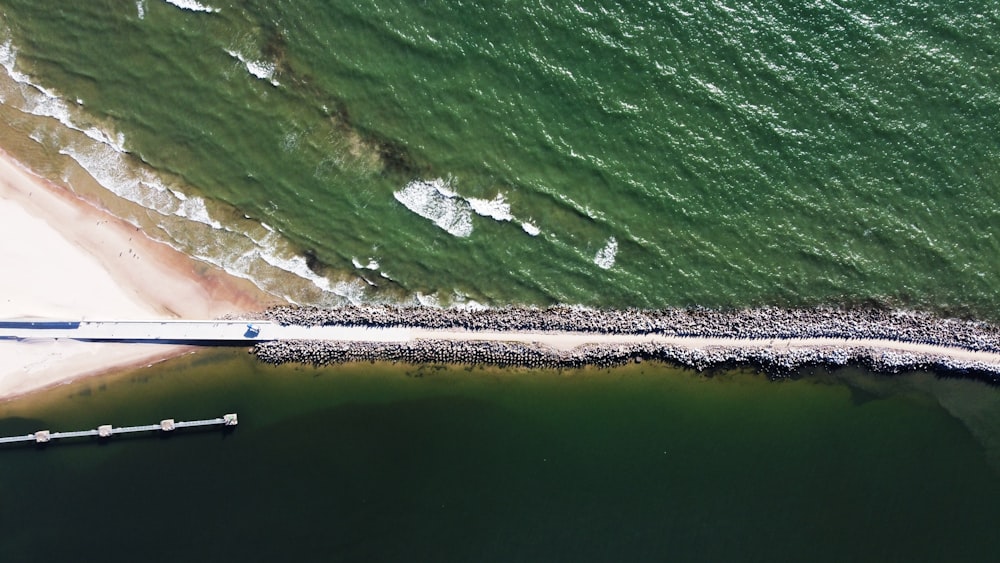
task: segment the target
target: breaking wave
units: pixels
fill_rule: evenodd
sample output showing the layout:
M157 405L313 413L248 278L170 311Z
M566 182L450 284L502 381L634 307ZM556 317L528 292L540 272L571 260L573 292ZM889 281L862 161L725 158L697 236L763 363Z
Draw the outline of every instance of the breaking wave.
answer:
M501 222L516 222L517 218L513 214L504 194L499 192L493 199L465 197L454 191L450 182L439 178L432 180L413 180L402 189L393 193L394 197L408 209L432 222L456 237L469 237L473 230L472 214L474 214ZM532 236L537 236L542 231L531 222L520 222L524 232Z
M606 270L611 268L614 266L618 249L618 242L612 235L606 242L604 247L597 252L593 260L594 263L599 267Z
M276 87L280 85L278 81L274 79L274 74L276 70L275 64L265 61L259 61L248 58L236 51L227 49L226 52L232 57L242 63L248 72L253 76L259 79L269 82L271 85Z
M65 126L80 132L94 140L112 147L120 152L124 152L124 136L120 133L109 134L102 130L95 127L80 126L71 119L71 110L67 102L54 92L32 81L30 77L16 69L17 52L12 43L11 39L8 38L0 44L0 64L11 78L20 86L19 92L24 101L19 109L26 113L41 117L49 117L57 120ZM81 101L77 99L77 105L82 105Z
M512 221L514 218L511 212L510 205L506 202L503 194L498 194L494 199L490 200L471 198L466 199L474 212L481 216L492 218L498 221Z
M399 191L394 192L394 197L408 209L426 219L430 220L437 226L456 237L469 237L473 231L472 216L472 208L468 202L452 190L447 182L439 178L431 181L416 180L412 181Z
M154 232L146 231L165 244L224 270L230 274L251 281L263 290L294 303L299 302L337 304L343 302L360 303L367 300L364 281L352 279L335 281L312 270L304 257L297 254L283 237L267 224L245 217L246 221L230 220L225 224L214 218L207 199L189 194L133 158L126 149L125 135L79 124L89 120L79 100L74 106L53 91L38 84L16 68L17 53L10 39L0 39L0 64L13 82L0 89L4 102L25 114L56 120L67 132L38 128L27 136L43 146L53 134L59 137L58 153L72 160L106 191L138 207L122 214L122 218L139 227L155 227ZM367 266L372 270L379 266L373 259ZM63 181L72 184L68 170Z
M218 13L220 10L216 8L202 4L194 0L163 0L167 3L179 8L190 11L212 13Z

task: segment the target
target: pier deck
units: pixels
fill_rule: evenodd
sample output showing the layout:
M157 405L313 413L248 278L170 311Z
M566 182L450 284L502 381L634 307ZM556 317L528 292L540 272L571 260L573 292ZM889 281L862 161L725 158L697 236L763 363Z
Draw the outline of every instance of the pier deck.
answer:
M373 328L338 326L285 326L268 321L142 320L115 320L62 322L14 321L4 320L0 322L0 340L33 341L67 339L90 342L128 342L207 345L252 345L258 342L287 339L318 339L384 341L409 341L412 337L411 330L406 328Z
M275 338L267 335L270 330L260 330L265 326L275 326L268 322L177 320L132 321L128 320L109 320L105 321L55 322L44 323L24 321L0 321L0 339L27 341L36 340L70 339L82 341L136 342L202 344L225 343L253 343Z
M30 434L10 437L0 437L0 444L27 442L46 443L54 440L75 438L92 437L106 438L114 435L156 431L169 432L179 428L185 428L215 426L236 426L238 422L237 413L231 413L219 418L202 420L186 421L175 421L171 419L165 419L157 424L119 427L113 427L109 425L102 425L95 429L78 431L54 432L43 430Z

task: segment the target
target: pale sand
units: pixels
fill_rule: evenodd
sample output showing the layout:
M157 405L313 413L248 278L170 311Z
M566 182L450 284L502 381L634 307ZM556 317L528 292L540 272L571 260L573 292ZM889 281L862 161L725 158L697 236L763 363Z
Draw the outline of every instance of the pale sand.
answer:
M70 192L28 172L5 154L0 155L0 319L42 318L60 320L166 318L206 319L232 312L255 311L279 301L254 286L147 237L135 227L78 198ZM185 352L187 347L125 344L94 344L64 341L32 344L0 340L0 399L112 369L142 364Z

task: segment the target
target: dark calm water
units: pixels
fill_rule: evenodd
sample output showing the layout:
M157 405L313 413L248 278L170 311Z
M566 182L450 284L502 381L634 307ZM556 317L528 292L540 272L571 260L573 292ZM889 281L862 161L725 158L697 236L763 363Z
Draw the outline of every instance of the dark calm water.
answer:
M1000 288L1000 4L989 1L835 2L691 0L672 2L449 2L0 0L0 147L163 240L296 302L555 303L634 307L830 304L876 301L1000 320L995 300ZM919 375L887 380L851 371L776 384L742 373L705 378L649 364L608 372L551 373L359 366L321 371L261 368L242 352L222 351L54 390L0 405L0 434L240 413L238 431L0 450L0 561L393 560L621 560L984 561L999 553L1000 394L994 389Z
M774 384L748 373L720 373L711 378L648 363L612 371L518 372L455 368L364 365L324 370L262 368L241 351L224 351L185 358L129 374L95 379L1 406L0 434L152 422L164 417L206 418L237 410L241 424L235 431L179 432L167 438L116 438L103 445L90 441L0 449L0 557L4 561L100 560L104 561L443 560L469 561L640 560L983 561L999 549L1000 480L967 428L918 387L935 383L924 376L884 380L848 372Z

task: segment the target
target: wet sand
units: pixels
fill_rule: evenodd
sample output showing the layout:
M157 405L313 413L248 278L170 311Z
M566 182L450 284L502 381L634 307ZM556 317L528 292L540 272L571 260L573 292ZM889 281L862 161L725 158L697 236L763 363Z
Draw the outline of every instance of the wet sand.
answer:
M81 320L99 318L131 319L212 318L238 311L254 311L279 301L250 283L188 256L146 236L139 228L102 210L63 187L35 175L4 153L0 153L0 263L4 264L0 282L0 319ZM189 348L177 346L84 343L68 341L32 342L0 341L0 399L124 366L142 365L185 352Z

